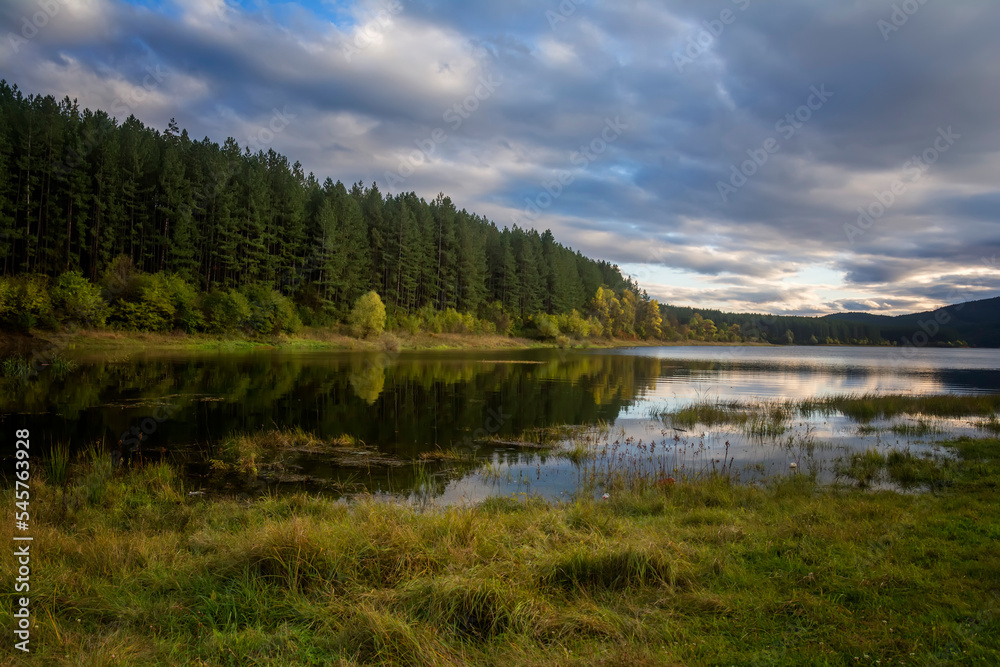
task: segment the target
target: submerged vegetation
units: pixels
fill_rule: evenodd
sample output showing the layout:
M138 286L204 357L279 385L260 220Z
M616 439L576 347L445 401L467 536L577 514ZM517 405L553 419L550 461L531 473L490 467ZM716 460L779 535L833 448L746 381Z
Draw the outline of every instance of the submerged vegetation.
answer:
M64 507L55 478L33 480L36 542L43 545L32 572L35 659L51 664L70 664L83 655L96 664L489 664L834 663L893 664L995 663L1000 660L1000 530L995 495L1000 476L1000 441L990 439L947 442L956 457L945 463L898 453L855 461L859 477L880 469L900 480L943 480L930 493L904 494L818 486L809 476L795 475L754 486L733 484L724 474L668 485L636 477L601 500L586 495L558 505L523 496L493 498L475 506L427 510L363 498L347 504L304 494L270 495L251 501L192 495L174 469L163 463L116 471L96 449L70 465ZM0 616L9 625L12 606L5 604ZM2 501L13 503L13 489L7 488Z

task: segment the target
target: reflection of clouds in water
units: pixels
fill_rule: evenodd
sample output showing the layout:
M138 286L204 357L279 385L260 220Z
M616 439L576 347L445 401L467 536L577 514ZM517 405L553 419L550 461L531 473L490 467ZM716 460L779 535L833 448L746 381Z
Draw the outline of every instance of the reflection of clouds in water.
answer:
M688 377L664 377L635 404L622 410L621 417L645 416L654 407L660 410L674 410L695 402L708 401L728 402L733 400L780 399L797 400L810 397L850 393L915 394L945 393L950 389L936 377L929 375L848 375L828 373L816 370L807 372L746 372L738 370L721 370L695 379Z
M538 495L554 500L565 500L573 497L591 466L601 469L619 467L650 473L655 477L662 471L677 478L681 484L685 477L720 472L726 465L736 479L743 482L761 481L769 477L815 473L821 483L834 482L838 464L855 452L875 449L885 454L892 450L906 450L917 456L949 456L948 452L935 444L941 435L903 436L892 433L888 425L912 420L901 418L873 423L877 430L859 434L858 423L838 414L807 418L798 416L790 421L788 431L780 436L759 440L746 437L733 427L699 427L678 432L655 420L638 418L617 420L614 434L595 448L596 458L578 465L565 458L553 456L515 457L496 466L499 472L486 479L478 473L449 481L434 503L442 505L480 502L488 497ZM943 432L956 435L976 435L977 431L966 419L932 419L924 420ZM879 483L873 488L894 488L888 483ZM596 495L605 489L598 484Z
M844 393L923 394L973 391L990 388L982 383L983 375L995 376L1000 368L1000 350L942 349L920 349L903 363L892 355L893 348L803 347L790 348L726 347L666 347L622 350L618 354L653 357L663 361L663 372L656 382L651 382L636 403L623 409L620 417L646 416L652 410L673 410L695 402L767 399L798 399Z
M679 346L673 347L623 349L609 352L634 356L646 356L682 362L703 362L723 364L742 364L763 366L810 367L818 368L829 367L868 369L884 369L892 371L938 371L943 369L1000 370L1000 349L907 348L905 355L900 353L900 349L891 347L868 347L782 346L768 347L746 346Z

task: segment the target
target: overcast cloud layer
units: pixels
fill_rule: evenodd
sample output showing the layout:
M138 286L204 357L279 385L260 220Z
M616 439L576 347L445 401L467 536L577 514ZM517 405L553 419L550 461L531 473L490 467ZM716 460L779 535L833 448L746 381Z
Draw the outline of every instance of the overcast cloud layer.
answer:
M67 96L125 119L130 113L162 131L172 116L193 135L282 151L321 177L378 183L383 192L415 191L428 199L443 191L464 208L484 214L499 224L551 228L559 240L588 254L618 263L653 295L669 303L736 310L810 314L852 310L906 312L1000 294L1000 67L1000 3L971 0L683 0L647 3L636 0L306 2L301 4L223 0L12 0L0 5L0 75L27 92Z

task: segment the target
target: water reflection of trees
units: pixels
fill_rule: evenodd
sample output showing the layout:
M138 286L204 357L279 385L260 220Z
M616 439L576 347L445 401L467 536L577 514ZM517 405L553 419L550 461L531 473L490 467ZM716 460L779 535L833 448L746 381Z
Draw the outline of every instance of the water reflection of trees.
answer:
M349 434L390 453L410 458L432 446L447 447L467 443L484 431L511 437L528 428L558 424L590 424L599 420L612 421L643 392L653 388L662 366L659 359L623 355L535 352L510 362L451 356L402 355L386 364L384 357L362 354L311 355L267 354L226 355L142 360L126 359L87 363L64 378L44 371L28 384L13 380L0 381L0 403L5 413L20 413L54 439L69 439L76 443L103 439L114 443L120 434L151 413L157 404L169 403L177 407L174 418L162 424L154 436L156 446L181 447L215 440L233 431L298 426L325 436Z

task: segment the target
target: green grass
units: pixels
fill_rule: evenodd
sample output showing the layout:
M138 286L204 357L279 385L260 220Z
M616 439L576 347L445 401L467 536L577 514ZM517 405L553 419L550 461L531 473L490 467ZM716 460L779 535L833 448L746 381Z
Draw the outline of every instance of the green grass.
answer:
M863 489L880 482L889 482L903 489L926 488L934 491L954 482L954 461L947 457L930 455L916 456L907 450L891 450L885 453L873 450L852 453L847 460L837 465L835 471L838 477L850 479Z
M0 365L0 375L6 378L26 378L30 376L32 372L32 365L27 357L20 355L14 355L4 359Z
M935 426L925 420L921 419L914 422L895 423L888 429L893 433L901 436L910 437L920 437L932 434L939 434L943 432L940 428Z
M341 327L329 328L306 328L294 335L252 336L237 334L209 334L205 333L185 334L177 332L165 333L102 330L83 330L67 336L61 336L61 344L71 350L88 352L118 350L226 351L230 352L260 349L307 350L361 350L384 351L411 350L517 350L559 347L555 342L492 334L437 334L426 332L411 334L398 330L370 339L359 338L341 332ZM608 348L663 345L658 341L639 341L600 338L580 342L576 348ZM53 333L39 330L31 333L39 340L53 340Z
M868 425L872 420L891 419L905 415L923 417L957 418L978 416L986 418L976 424L979 428L994 433L1000 432L996 415L1000 409L1000 394L980 394L972 395L950 394L919 396L869 394L849 394L814 398L798 401L765 400L753 401L699 401L672 412L663 413L658 416L669 426L693 427L697 425L714 426L725 424L737 425L747 437L773 437L785 432L791 419L797 414L804 416L819 414L826 415L838 413L863 424L858 435L867 435L880 432L882 427ZM886 427L890 432L905 436L919 436L940 433L940 429L921 417L914 423L899 423Z
M775 437L786 432L792 413L789 403L781 401L758 401L754 402L724 401L699 401L673 412L659 415L667 425L691 428L697 425L712 426L727 424L737 425L746 437L756 438Z
M349 435L341 435L335 438L323 438L298 428L290 428L250 433L235 433L223 439L217 449L209 457L210 468L219 473L233 473L253 477L264 472L279 472L283 470L287 457L294 452L331 453L339 449L357 447L361 442Z
M32 656L25 664L154 665L465 665L846 664L1000 664L1000 512L1000 440L966 438L945 444L956 455L945 463L894 453L862 456L857 471L919 482L939 475L951 482L920 494L821 486L801 474L754 486L738 486L722 475L667 486L639 483L615 489L610 498L553 504L533 498L495 498L476 506L426 510L365 498L346 504L303 494L265 496L255 501L189 496L177 471L163 463L121 472L103 468L99 452L72 465L68 508L63 512L58 490L38 469L33 483ZM12 591L6 587L0 621L12 627ZM101 494L83 493L83 482L94 474L101 479ZM16 660L10 640L0 650L0 660ZM13 527L5 521L0 538L10 545ZM13 488L5 488L2 502L13 508ZM9 549L2 561L7 572L13 564Z
M1000 409L1000 394L946 394L919 396L907 395L885 395L869 393L865 394L848 394L810 399L798 403L799 410L804 414L816 413L825 414L839 412L856 421L866 422L878 419L891 419L901 415L921 415L935 417L959 417L995 415Z
M839 466L836 470L837 475L855 480L860 486L867 487L881 479L883 469L886 464L886 457L876 450L872 449L862 452L851 453L845 465Z
M977 422L975 427L990 433L1000 435L1000 419L995 415L990 415L987 419Z

